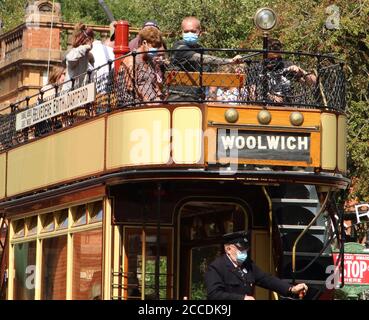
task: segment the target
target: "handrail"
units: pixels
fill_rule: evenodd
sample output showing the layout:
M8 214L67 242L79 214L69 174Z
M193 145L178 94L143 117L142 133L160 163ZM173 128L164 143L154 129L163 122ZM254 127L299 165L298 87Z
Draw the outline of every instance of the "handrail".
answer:
M187 58L176 57L174 53L190 50L187 49L158 50L159 62L150 61L151 66L146 62L142 63L142 56L145 52L132 52L120 57L58 85L45 87L38 93L0 109L0 150L5 150L25 141L80 121L84 118L89 118L121 108L140 106L147 104L165 104L185 102L204 103L219 102L243 105L284 106L311 108L327 108L343 112L345 108L345 82L343 66L328 55L326 61L322 62L324 55L316 55L297 52L289 59L290 63L298 56L296 63L307 71L318 70L317 81L313 83L306 83L300 73L291 75L286 64L281 70L278 64L271 63L268 72L276 75L278 80L282 77L287 78L277 86L273 80L268 83L270 95L262 95L265 82L260 76L263 65L258 54L265 51L244 49L202 49L200 62L194 62ZM65 112L57 119L59 113L46 121L36 115L38 121L19 130L15 128L17 114L60 96L66 97L70 90L78 89L89 83L94 83L97 91L95 101L80 108L80 117L76 118L74 112ZM125 64L118 70L112 71L113 62L130 57L133 61L133 70ZM248 53L236 64L228 57L240 53ZM208 54L217 51L222 58ZM308 60L301 61L300 56L304 56ZM325 68L317 68L321 63ZM47 107L43 105L40 112ZM252 56L257 60L249 60Z
M322 214L324 211L326 207L329 198L330 196L331 190L330 188L323 203L318 213L310 222L306 227L295 240L292 250L292 275L293 283L295 283L296 263L296 249L297 245L302 237L305 235L310 228L317 220Z
M272 231L273 231L272 225L273 221L272 201L265 187L266 186L262 186L262 189L265 196L268 202L269 214L269 234L270 240L269 238L270 253L269 266L269 270L272 271L272 267L273 247ZM274 297L275 300L279 300L278 295L277 293L273 291L272 293Z

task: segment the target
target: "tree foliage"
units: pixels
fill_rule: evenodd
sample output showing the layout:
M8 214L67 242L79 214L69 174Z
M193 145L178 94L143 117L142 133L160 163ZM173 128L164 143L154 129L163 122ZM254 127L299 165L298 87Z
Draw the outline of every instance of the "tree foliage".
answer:
M154 19L158 21L162 31L170 33L168 40L169 45L181 36L180 25L183 18L189 15L197 16L201 20L203 31L202 43L207 47L243 47L250 48L261 47L261 34L253 25L253 16L257 8L267 6L273 8L279 16L278 26L272 35L281 39L286 50L298 50L314 52L330 52L343 59L346 65L348 96L347 114L348 118L348 160L351 177L357 177L353 195L362 200L369 200L369 186L367 182L369 178L369 114L368 110L369 89L368 85L369 71L369 0L271 0L158 0L154 1L140 0L106 0L116 19L128 20L132 26L139 27L147 20ZM81 21L92 24L106 24L110 23L96 0L60 0L64 20L70 22ZM0 0L0 13L5 25L5 30L9 30L22 22L26 0ZM332 20L336 28L326 27ZM339 15L333 15L335 7Z

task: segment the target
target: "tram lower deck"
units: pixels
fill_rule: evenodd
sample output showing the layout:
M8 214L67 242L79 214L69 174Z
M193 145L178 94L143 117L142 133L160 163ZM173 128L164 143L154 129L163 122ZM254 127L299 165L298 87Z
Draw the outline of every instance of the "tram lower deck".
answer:
M308 265L315 256L316 261L303 272L292 275L292 248L296 239L320 210L325 191L315 185L295 184L254 185L244 181L196 179L185 180L171 179L146 182L130 182L92 187L76 192L70 192L28 205L20 205L12 210L9 256L9 270L7 286L7 299L122 299L126 300L157 299L206 299L206 289L204 283L204 274L209 263L223 252L222 234L240 230L248 230L251 244L251 257L264 271L274 274L289 282L302 281L308 283L310 289L306 299L326 298L328 293L325 286L326 267L333 264L331 246L325 246L332 234L330 217L320 217L298 243L295 255L297 272ZM255 299L284 299L262 288L256 288ZM50 202L58 205L50 208ZM37 213L31 214L37 205Z
M319 298L325 291L326 266L333 264L330 248L325 250L322 256L303 273L292 276L292 248L295 240L304 228L318 212L321 205L316 187L312 185L301 185L285 184L277 186L250 185L223 181L198 181L180 181L140 183L112 186L109 193L112 198L113 222L119 239L119 251L120 261L115 263L120 271L114 273L112 281L112 299L182 299L186 297L190 299L206 299L206 290L203 277L209 263L223 252L221 235L233 231L248 230L250 235L252 259L264 270L277 275L289 282L300 279L311 283L312 289L307 298ZM298 245L296 255L298 269L305 267L325 246L324 242L330 235L330 227L326 228L329 218L320 218ZM256 292L256 299L270 299L276 296L264 289L258 288Z

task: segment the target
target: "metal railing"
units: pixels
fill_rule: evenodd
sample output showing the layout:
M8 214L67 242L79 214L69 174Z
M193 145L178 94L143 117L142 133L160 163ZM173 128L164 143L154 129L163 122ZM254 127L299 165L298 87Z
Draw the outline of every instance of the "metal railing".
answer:
M344 64L328 55L271 51L267 52L281 55L278 59L263 59L266 53L262 50L206 49L190 50L161 50L152 58L145 52L132 52L106 64L82 74L62 84L41 89L39 94L26 98L0 110L0 152L24 142L85 120L117 109L141 106L147 104L151 106L174 103L190 102L203 103L224 103L234 105L244 105L282 106L329 109L344 112L346 103ZM95 101L29 126L21 130L16 130L17 113L28 110L31 114L34 107L82 87L89 83L94 83L96 90ZM118 60L120 64L119 70L114 70Z

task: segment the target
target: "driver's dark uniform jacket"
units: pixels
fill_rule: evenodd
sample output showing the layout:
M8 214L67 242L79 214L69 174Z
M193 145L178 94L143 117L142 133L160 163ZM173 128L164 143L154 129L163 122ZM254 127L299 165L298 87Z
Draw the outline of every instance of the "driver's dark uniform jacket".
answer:
M254 291L255 285L274 291L275 291L283 296L289 296L289 291L290 285L286 282L276 277L264 272L254 263L248 259L239 267L235 267L228 256L224 254L211 263L205 275L205 282L207 289L207 297L211 300L243 300L245 295L253 295Z

